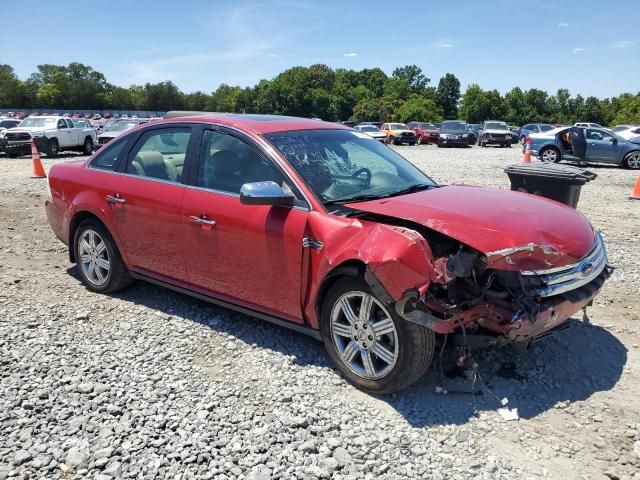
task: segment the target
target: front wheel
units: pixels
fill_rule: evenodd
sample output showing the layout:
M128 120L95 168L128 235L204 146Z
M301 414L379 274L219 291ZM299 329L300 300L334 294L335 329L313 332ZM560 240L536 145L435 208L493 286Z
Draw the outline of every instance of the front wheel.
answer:
M552 147L548 147L543 149L540 153L540 158L542 162L551 163L556 163L560 161L560 155L558 150Z
M636 170L640 170L640 151L635 151L626 155L623 162L623 166L628 169Z
M55 139L50 139L47 144L47 149L46 153L48 157L53 158L54 158L58 157L59 153L59 145L57 140Z
M435 335L433 331L423 326L411 323L398 317L393 309L384 305L361 278L348 277L340 280L331 288L323 304L321 316L321 334L329 356L347 380L362 390L377 394L387 394L403 389L420 379L431 364L435 346Z
M78 269L83 282L89 290L101 293L112 293L127 287L132 281L125 266L114 240L106 228L98 220L89 219L82 223L76 231L74 238L74 251Z

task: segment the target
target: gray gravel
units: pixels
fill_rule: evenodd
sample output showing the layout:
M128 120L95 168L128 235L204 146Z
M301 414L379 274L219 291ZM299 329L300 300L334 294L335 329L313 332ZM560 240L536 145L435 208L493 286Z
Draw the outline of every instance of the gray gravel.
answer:
M597 168L598 180L584 188L580 208L605 233L616 272L590 311L590 325L577 316L573 328L538 343L526 355L507 349L477 355L479 377L473 382L462 376L451 376L438 386L434 371L402 393L379 398L364 394L344 382L330 364L321 345L301 335L141 282L117 296L100 296L84 290L69 263L65 247L50 233L42 208L44 182L27 178L31 167L27 159L11 161L0 157L0 452L0 480L7 478L280 479L387 479L640 478L640 460L633 447L640 439L639 299L640 202L627 200L635 175L617 168ZM438 149L430 145L397 149L441 183L458 182L507 187L503 166L521 159L517 149ZM506 396L509 408L518 408L521 420L505 422L497 412Z

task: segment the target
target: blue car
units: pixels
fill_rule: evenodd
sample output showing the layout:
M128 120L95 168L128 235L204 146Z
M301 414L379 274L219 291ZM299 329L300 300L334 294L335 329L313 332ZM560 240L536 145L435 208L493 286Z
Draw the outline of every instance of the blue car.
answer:
M640 170L640 137L635 137L627 140L614 133L602 128L583 128L583 132L586 140L586 152L584 161L589 162L608 163L620 165L629 169ZM530 147L532 156L538 156L542 162L558 162L562 160L571 160L576 161L581 160L573 154L569 132L572 127L560 127L545 132L529 135L531 142Z
M520 143L524 144L524 142L527 136L534 133L541 133L549 131L555 128L551 124L538 123L532 123L523 126L519 132L519 137Z

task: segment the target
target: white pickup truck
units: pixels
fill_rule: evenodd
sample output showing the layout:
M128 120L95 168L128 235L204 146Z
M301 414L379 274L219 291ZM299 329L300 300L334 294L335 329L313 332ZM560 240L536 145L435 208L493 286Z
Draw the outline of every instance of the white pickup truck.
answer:
M35 141L38 151L50 157L57 157L60 151L76 150L89 156L93 151L96 138L95 128L89 128L84 124L75 126L72 119L59 116L32 116L23 120L19 126L6 130L0 142L0 151L4 151L8 156L13 157L30 153L31 142Z

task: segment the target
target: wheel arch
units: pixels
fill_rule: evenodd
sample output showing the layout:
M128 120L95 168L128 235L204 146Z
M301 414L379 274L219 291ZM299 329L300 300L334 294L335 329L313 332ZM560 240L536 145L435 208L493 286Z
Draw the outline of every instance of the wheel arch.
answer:
M347 277L356 277L364 275L367 268L366 263L358 259L351 259L345 261L334 268L327 273L320 284L315 300L315 305L316 317L320 323L321 319L322 307L328 293L333 285L342 278Z
M627 162L627 158L632 154L636 153L640 153L640 146L639 148L635 148L627 152L622 156L622 160L621 165L623 168L630 169L630 168Z
M75 235L78 228L83 222L89 219L93 219L102 225L109 233L113 239L123 260L127 263L121 247L117 238L106 222L95 213L89 210L79 210L74 213L69 223L68 237L69 241L69 258L72 263L76 263L74 244L75 240Z
M541 160L542 157L542 153L546 150L550 150L548 149L554 150L557 152L558 156L558 162L559 162L563 159L562 157L562 153L560 149L557 145L549 143L547 143L542 146L539 151L538 155Z

